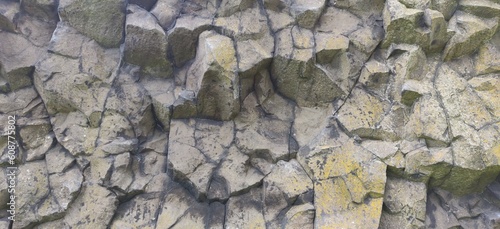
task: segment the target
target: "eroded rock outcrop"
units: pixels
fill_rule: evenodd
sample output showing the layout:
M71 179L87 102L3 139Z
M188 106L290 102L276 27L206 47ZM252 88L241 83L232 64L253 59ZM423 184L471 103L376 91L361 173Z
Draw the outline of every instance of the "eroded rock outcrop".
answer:
M16 1L0 1L0 166L0 227L25 228L392 228L494 228L500 227L500 76L500 34L499 29L500 1L443 0L421 1L407 0L367 1L363 0L311 1L272 0L206 1L194 0ZM9 209L12 166L16 166L16 221L11 223Z

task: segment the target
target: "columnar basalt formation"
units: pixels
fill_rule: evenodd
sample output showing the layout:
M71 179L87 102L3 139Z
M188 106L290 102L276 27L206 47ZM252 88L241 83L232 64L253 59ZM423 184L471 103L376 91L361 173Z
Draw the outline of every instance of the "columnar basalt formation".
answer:
M312 0L134 0L64 0L0 0L0 162L3 173L0 177L0 228L376 228L500 228L500 121L500 2L496 0ZM8 166L16 164L15 221L10 221ZM9 158L9 136L16 138L16 158ZM14 135L9 120L16 118Z

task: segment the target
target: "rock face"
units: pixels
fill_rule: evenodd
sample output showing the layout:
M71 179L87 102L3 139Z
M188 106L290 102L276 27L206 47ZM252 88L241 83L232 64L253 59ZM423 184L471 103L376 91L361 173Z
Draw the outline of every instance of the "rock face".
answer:
M500 228L500 2L496 0L336 0L219 0L60 0L0 0L0 228L311 228Z

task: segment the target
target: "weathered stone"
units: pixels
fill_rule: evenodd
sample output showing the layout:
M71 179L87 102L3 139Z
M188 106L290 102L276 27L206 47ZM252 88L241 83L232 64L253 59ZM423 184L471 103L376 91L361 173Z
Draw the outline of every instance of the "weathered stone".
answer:
M209 120L205 120L201 119L196 121L196 131L194 135L196 142L196 147L203 152L205 156L207 156L209 160L217 162L223 158L224 151L229 148L231 143L233 142L234 132L234 126L233 122L220 122Z
M392 143L383 141L366 140L362 142L361 146L379 158L383 160L393 156L398 152L399 148L398 148L396 143Z
M336 57L340 54L348 49L349 45L349 40L346 36L342 36L331 38L333 34L329 33L323 33L319 32L315 34L316 54L317 62L320 64L328 64L333 63Z
M259 71L265 68L270 64L274 47L274 38L270 33L265 14L258 7L253 7L240 12L238 12L229 17L220 17L214 20L214 24L218 30L222 33L235 39L236 54L238 58L238 69L240 77L240 96L242 101L253 89L255 74L259 74ZM248 26L238 26L240 25L250 25Z
M398 44L396 45L391 45L387 54L388 56L387 65L391 70L391 82L387 88L387 92L382 94L381 96L387 95L391 100L400 102L406 105L411 102L415 98L419 96L414 93L408 91L404 88L405 84L415 85L418 89L412 89L417 90L421 93L425 93L427 94L433 91L433 85L424 78L429 77L425 74L427 69L425 67L427 63L426 56L422 49L419 46L402 44ZM404 120L405 115L400 115L406 113L403 112L396 116ZM393 106L391 109L397 112L397 106ZM402 123L397 124L399 125L404 125L405 121ZM405 111L404 107L402 107L404 112ZM435 71L434 69L428 71ZM390 112L390 114L396 114L391 112Z
M381 94L385 91L389 82L390 78L390 71L388 67L384 64L377 61L372 60L367 62L362 70L360 75L359 82L366 86L368 88Z
M218 2L214 0L203 1L197 0L188 0L183 3L183 8L181 12L183 14L190 14L198 17L209 18L216 14L216 11L218 6Z
M222 228L224 227L225 215L225 205L219 202L213 202L209 204L210 209L208 211L208 222L205 227L212 228Z
M83 71L89 74L107 84L111 84L115 78L117 70L121 63L121 53L119 49L104 49L99 46L99 44L92 40L88 42L84 42L81 48L81 67Z
M154 5L155 6L157 4L157 0L130 0L129 3L130 4L135 4L145 9L146 10L150 11Z
M123 153L115 156L113 164L113 170L109 182L109 186L118 190L126 193L133 181L133 174L131 170L131 160L130 153Z
M188 61L192 59L196 56L197 50L201 48L198 44L199 37L201 33L211 28L211 20L203 18L193 16L185 15L187 16L182 16L177 19L174 27L169 30L168 37L168 51L169 55L172 55L175 66L180 67L184 65ZM160 24L166 29L167 24ZM158 13L154 15L158 17Z
M124 60L129 63L141 66L141 70L144 74L156 77L165 78L172 77L172 68L171 64L167 59L167 38L165 33L162 28L158 25L154 16L143 9L135 5L129 5L126 10L130 12L127 16L125 27L126 31L124 54Z
M233 131L232 123L223 123L211 121L200 121L196 123L192 119L188 122L175 120L171 122L171 131L176 134L170 138L168 162L169 168L173 170L174 177L181 182L185 182L198 199L204 199L209 191L211 178L215 168L221 159L224 152L232 140L228 136L233 137ZM211 136L209 133L216 130L220 135Z
M72 0L68 0L66 1L61 1L58 9L61 20L68 22L71 26L87 36L95 40L104 47L118 47L123 38L123 32L125 20L125 13L126 1L120 0L107 0L103 1L97 0L93 0L89 2L84 2Z
M479 48L479 53L476 62L475 69L478 75L499 72L500 70L500 54L499 56L500 45L498 45L500 40L500 33L497 33L492 40Z
M30 120L30 122L22 124L18 122L18 124L23 125L19 129L19 133L20 137L23 142L23 148L28 149L33 149L38 147L44 144L46 135L47 136L52 129L49 120L41 119L43 120Z
M310 29L313 28L321 14L326 1L323 0L307 1L300 0L298 1L293 1L290 7L290 11L292 16L296 19L297 24L302 27Z
M158 228L169 228L176 224L177 220L191 207L197 202L185 189L178 185L173 185L169 190L166 195L162 205L159 210L156 226Z
M402 103L408 106L412 106L412 104L426 92L425 88L421 87L419 82L418 81L408 80L403 84L401 94L401 103Z
M242 113L235 119L236 131L236 146L241 149L243 153L252 156L262 157L275 161L288 158L289 154L288 144L289 140L290 127L291 123L276 118L266 117L259 118L263 112L256 106L258 105L254 94L252 93L245 99ZM256 141L260 143L257 146L255 143Z
M378 1L358 0L335 0L337 1L329 0L329 4L341 9L347 9L352 12L354 12L358 15L362 15L366 13L371 14L379 14L382 12L384 5L384 1L376 0Z
M149 80L142 83L148 92L151 97L151 99L155 116L158 120L163 128L164 131L168 131L170 127L170 121L172 114L172 106L175 101L174 88L174 84L173 80L163 81L165 80Z
M453 15L458 5L458 0L434 0L432 1L431 2L431 9L441 12L446 20L448 21Z
M298 159L306 169L313 180L342 179L338 177L346 176L345 183L349 188L348 192L362 192L363 199L369 196L378 198L383 195L386 177L379 174L385 173L386 165L380 161L377 157L361 147L354 144L353 140L348 140L345 144L339 147L335 147L327 145L321 145L309 151L306 150L299 152ZM358 189L351 188L361 181L361 187ZM347 176L350 172L352 176Z
M92 153L95 146L95 142L97 138L98 134L98 129L92 128L88 126L88 122L84 115L79 112L72 112L67 114L61 113L52 118L53 128L56 138L61 145L70 152L73 156L83 154L88 154Z
M141 156L140 161L144 167L142 172L144 172L144 174L151 175L156 175L164 173L164 172L166 168L166 157L163 155L159 154L155 152L150 151L148 152L142 153ZM135 170L135 167L132 167L133 170Z
M280 1L276 1L270 0L268 1L262 1L264 2L264 6L269 19L269 23L271 28L274 32L278 31L288 26L292 25L295 21L294 19L286 9L284 4Z
M407 149L408 145L404 146L404 145L400 148L405 156L405 170L403 176L404 177L409 180L419 182L425 182L429 181L430 186L440 186L445 178L449 175L453 162L453 154L450 148L442 148L428 149L424 143L414 142L415 144L411 143L412 146Z
M198 205L193 206L186 211L185 215L181 216L175 224L170 228L174 229L193 228L204 228L206 220L205 218L206 216L206 211L208 211L208 209L206 205L196 204Z
M379 138L381 129L380 131L376 126L382 120L384 112L388 109L388 105L378 98L369 94L361 89L355 88L351 95L337 115L338 122L349 132L357 135L361 137L372 138Z
M289 209L285 215L285 219L282 224L283 228L289 229L296 228L312 229L314 225L314 212L315 210L313 205L309 203L308 203L300 205L294 206Z
M37 139L33 142L39 142L35 144L41 144L36 147L37 148L27 149L26 152L26 161L31 161L43 159L43 158L48 151L53 145L55 138L54 134L50 132L50 134L41 137Z
M224 228L266 228L266 223L262 211L262 192L258 189L252 189L248 193L230 198L226 204L226 214Z
M267 74L268 70L262 68L266 68L271 62L272 52L274 47L274 43L272 37L267 33L264 37L256 41L252 40L236 41L237 51L237 56L239 56L238 66L240 73L240 98L243 100L254 88L256 82L255 80L259 78L258 74Z
M52 190L51 194L56 200L62 211L66 211L69 207L71 203L75 200L80 191L83 180L82 174L76 166L62 173L51 174L49 177L50 187Z
M16 26L14 23L14 19L20 12L20 5L18 2L12 1L4 1L0 2L0 30L3 30L11 32L15 32L16 30Z
M110 183L109 182L111 172L112 174L113 158L111 157L107 157L103 158L99 157L90 157L88 161L86 161L86 165L80 165L81 163L77 158L77 163L82 167L88 167L90 168L85 171L85 175L88 179L94 183L104 186ZM103 155L98 155L101 156Z
M60 145L56 145L56 146L52 148L46 153L45 157L45 161L47 166L47 170L49 174L60 173L64 172L68 169L74 164L75 158L71 156L67 150L63 149Z
M315 182L315 207L316 209L315 228L361 228L365 227L376 228L379 226L380 217L382 212L382 198L375 198L367 197L361 204L351 202L351 198L350 193L345 181L341 178L331 178Z
M111 224L111 228L132 228L136 227L145 228L155 228L156 220L155 221L160 205L160 198L155 194L141 194L126 202L122 204L117 208L115 216Z
M14 160L19 169L22 202L13 228L409 228L494 228L500 226L500 201L496 178L500 172L500 116L497 57L499 36L497 15L499 0L373 0L321 0L313 1L271 0L208 0L143 0L91 2L41 0L10 1L0 2L0 124L0 165L9 164L8 116L16 115L15 134L17 151ZM0 185L0 203L9 201L8 180L2 179ZM153 77L166 75L150 73L167 69L169 78ZM166 64L161 70L151 68L158 60ZM4 205L0 225L9 218ZM132 52L142 54L132 62Z
M315 106L330 102L339 97L345 95L346 91L342 90L336 81L342 82L344 79L331 79L328 72L314 65L313 54L312 48L314 40L310 31L303 29L283 29L277 35L277 44L275 48L275 58L271 66L271 76L276 84L277 90L285 96L295 101L301 106ZM297 31L293 37L293 30Z
M252 6L255 2L254 0L241 0L235 1L223 0L220 4L218 11L218 15L222 17L228 16L233 14L239 11L242 11Z
M134 83L117 85L109 92L105 107L108 111L112 110L117 112L127 118L131 125L132 125L135 137L140 138L149 136L153 131L155 123L151 101L151 98L147 96L147 91L140 85Z
M478 129L492 121L492 117L491 114L483 104L480 99L471 89L468 85L467 81L459 76L457 72L453 70L447 65L442 65L438 71L435 83L436 88L439 92L443 106L450 119L457 119L462 121L466 124ZM456 136L463 134L463 132L455 131L452 124L452 133Z
M98 185L94 184L95 185L87 185L82 190L80 194L75 201L69 208L64 220L69 225L83 225L95 228L106 228L106 225L109 225L112 219L118 204L118 201L115 195L110 191Z
M28 13L36 17L43 19L43 20L54 21L58 19L57 8L58 2L55 0L23 0L21 3L21 8Z
M172 119L176 119L189 118L193 117L197 115L197 107L195 94L193 91L187 90L182 90L178 95L177 99L174 101L172 109Z
M264 6L269 9L268 13L271 14L270 10L271 11L278 12L284 14L270 19L272 22L278 24L285 14L286 15L291 18L292 22L294 21L300 26L304 28L310 29L314 27L323 10L325 4L325 0L305 1L273 0L264 0Z
M481 78L476 77L468 81L468 82L481 99L485 105L487 110L489 110L495 118L500 118L500 103L497 96L500 91L500 79L496 78L487 77Z
M43 49L34 45L25 37L17 34L1 31L0 34L0 38L2 41L2 50L0 53L0 61L1 65L0 74L8 83L10 90L17 90L17 89L32 85L32 81L33 67L36 63L43 52Z
M7 94L0 94L0 103L2 107L2 111L6 113L11 113L17 111L21 111L24 107L28 106L31 102L35 100L37 96L37 93L32 86L27 88L21 89L15 92L11 92ZM17 101L15 103L11 102L13 101Z
M108 143L104 144L99 148L106 153L111 154L119 154L127 152L135 151L137 148L137 143L138 143L137 139L125 139L122 137L118 137L118 138Z
M102 75L91 65L87 66L86 61L82 61L84 68L82 73L78 59L73 59L53 54L48 54L41 59L37 64L34 76L35 86L40 94L46 105L47 110L50 114L54 114L58 112L67 113L72 111L79 110L85 114L93 127L99 122L96 119L100 118L109 89L109 85L106 77L111 76L111 71L117 67L119 54L118 52L106 52L93 41L83 46L90 45L89 50L84 52L87 53L93 50L94 56L96 52L103 55L98 59L111 65L110 67L105 67L107 74ZM106 62L107 58L114 59L110 62ZM82 55L87 56L82 51Z
M70 26L68 22L59 22L54 32L49 45L48 50L54 53L72 58L79 58L81 51L81 47L83 43L89 41L91 38L86 37L75 29Z
M452 134L449 129L447 116L437 98L429 96L425 96L417 100L413 106L413 112L410 117L409 121L406 126L411 134L415 134L419 138L424 138L429 146L447 146L451 142Z
M489 18L498 17L500 14L500 4L495 3L491 1L485 0L474 1L470 0L460 0L459 3L459 9L464 12L476 15L476 16Z
M232 146L229 150L225 160L223 160L217 173L225 182L225 188L230 196L233 196L239 193L241 193L259 184L264 177L264 175L254 168L249 165L249 157L240 152L236 147ZM214 189L215 192L217 189ZM228 198L229 196L224 197Z
M42 219L36 212L36 208L39 207L40 201L48 197L50 192L49 183L49 178L47 172L46 166L44 161L37 161L24 164L20 166L18 171L14 170L9 170L17 173L16 190L23 190L22 192L16 193L16 227L21 228L29 225Z
M412 182L401 179L388 177L384 197L384 204L387 208L383 212L381 217L380 226L382 228L422 228L425 226L427 189L424 183Z
M157 18L158 22L165 30L169 29L171 25L175 22L176 18L179 14L180 10L180 5L181 1L179 0L158 0L150 12Z
M266 101L268 99L275 94L274 88L271 79L269 72L269 71L265 70L261 70L255 75L253 87L255 91L255 95L259 104L263 105Z
M430 193L427 202L428 215L429 214L433 216L426 218L426 227L433 228L443 228L456 227L460 226L460 225L454 214L444 209L440 204L440 200L438 195L434 193Z
M236 73L237 63L233 43L230 38L218 34L214 32L205 32L200 35L200 44L197 51L197 57L190 70L187 81L187 88L196 92L197 100L198 112L200 116L220 120L228 120L234 117L239 111L239 97L238 79Z
M282 161L278 161L277 165L265 179L266 186L273 186L281 190L285 193L285 197L289 200L293 200L298 196L308 191L313 188L312 183L310 179L297 161L292 159L288 162ZM289 186L293 186L293 188L288 188Z
M457 159L457 164L451 170L446 180L444 180L440 187L446 190L448 190L458 195L463 195L469 193L483 191L485 187L497 177L500 172L500 168L498 165L490 166L480 166L476 164L480 161L478 159L482 157L487 157L490 155L481 155L480 150L482 149L470 149L473 147L459 148L455 146L461 143L458 143L453 145L453 152L460 159ZM471 152L469 156L465 152Z
M423 18L424 14L423 10L408 8L397 0L388 0L384 9L383 15L384 27L386 34L382 47L388 47L392 43L400 44L400 43L424 45L428 43L428 38L424 27L419 23Z
M358 27L362 22L357 16L353 14L346 10L340 9L333 7L327 7L324 13L320 18L318 22L318 27L315 29L319 32L331 33L335 36L347 36L351 33L358 29ZM341 21L346 22L339 25L337 21Z
M17 30L29 40L32 44L36 46L45 48L49 42L52 36L52 34L55 29L57 25L56 25L55 21L46 21L27 14L20 14L16 19Z
M422 1L416 0L398 0L407 7L410 8L420 9L422 10L427 9L431 2L431 0L426 0Z
M169 176L165 173L161 173L152 177L151 180L146 180L147 182L143 188L141 180L142 182L140 175L139 177L137 172L135 175L136 179L134 181L131 186L131 190L139 190L143 191L147 193L155 193L163 191L165 187L171 180ZM136 188L136 187L138 183L142 187Z
M59 219L57 220L51 221L40 224L34 227L34 228L39 229L59 228L64 229L70 229L71 227L66 223L65 223L63 219Z
M126 140L128 139L134 141L133 139L136 138L133 127L129 120L125 117L113 111L106 111L103 115L101 122L101 125L99 131L99 138L98 140L100 144L104 143L108 143L115 140L120 137Z
M459 11L450 19L448 29L455 31L455 35L448 42L444 50L444 61L448 61L459 57L473 53L482 44L492 38L498 26L498 20L494 19L484 19Z
M40 203L36 211L37 216L42 220L39 221L45 221L49 219L54 218L60 217L61 214L63 209L59 206L58 205L56 199L53 195L49 195Z
M315 138L320 132L324 128L328 125L329 118L331 114L332 109L331 105L326 108L320 108L316 107L312 108L303 107L305 108L295 107L295 119L292 126L292 133L294 138L299 145L299 147L307 145L311 139ZM315 122L311 122L311 120L316 120Z
M429 41L430 43L427 49L430 52L441 52L450 38L453 33L447 30L447 22L444 20L446 19L441 12L429 9L425 9L424 14L424 20L426 25L429 26L430 33L429 34Z

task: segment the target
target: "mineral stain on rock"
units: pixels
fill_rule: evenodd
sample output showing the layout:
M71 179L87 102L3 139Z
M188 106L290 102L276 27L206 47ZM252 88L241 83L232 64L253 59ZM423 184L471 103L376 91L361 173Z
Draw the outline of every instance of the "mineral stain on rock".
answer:
M0 150L0 228L354 228L500 228L500 31L500 2L496 0L336 0L182 0L63 0L0 0ZM9 143L9 116L15 116L16 155L13 160L17 167L15 221L9 221Z

